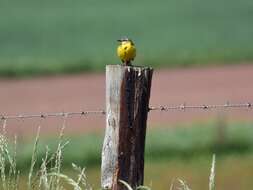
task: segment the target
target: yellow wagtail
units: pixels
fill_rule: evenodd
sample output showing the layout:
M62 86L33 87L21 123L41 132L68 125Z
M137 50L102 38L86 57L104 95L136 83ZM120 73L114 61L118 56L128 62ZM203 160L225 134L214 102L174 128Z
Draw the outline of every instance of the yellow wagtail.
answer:
M121 60L123 64L127 66L131 65L131 61L133 61L136 55L136 49L134 44L132 40L131 40L126 37L119 39L120 44L117 49L117 54L118 56Z

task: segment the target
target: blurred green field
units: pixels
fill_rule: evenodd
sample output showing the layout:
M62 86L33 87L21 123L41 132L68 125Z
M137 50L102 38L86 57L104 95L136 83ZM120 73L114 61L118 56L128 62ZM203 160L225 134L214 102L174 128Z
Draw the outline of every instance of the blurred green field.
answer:
M211 157L214 152L217 156L238 155L247 155L253 153L253 132L252 123L234 123L222 126L217 122L211 122L209 123L201 123L189 125L177 126L173 128L161 128L148 130L146 139L145 158L147 162L154 162L180 160L187 163L190 160L198 159L200 157ZM63 151L63 168L70 168L73 162L79 166L91 168L99 166L101 161L101 154L103 135L98 133L94 134L89 134L82 136L65 137L65 142L70 141ZM33 144L31 140L20 142L18 142L17 162L18 168L24 171L29 169L33 147ZM59 141L55 138L43 138L39 140L37 155L40 162L45 155L46 146L48 146L51 153L55 151Z
M196 123L189 125L180 125L169 128L151 129L147 131L145 163L145 185L152 187L152 189L169 189L174 179L175 185L174 190L180 184L175 181L179 178L185 180L192 189L197 190L208 189L208 185L212 154L216 153L216 189L227 189L232 190L243 189L247 190L251 188L253 184L252 180L253 154L253 123L227 123L224 121L220 120L207 123ZM62 173L66 174L74 179L78 178L76 173L71 168L71 162L86 168L86 173L88 181L94 189L100 189L100 155L102 143L102 134L96 134L75 137L65 137L65 141L70 140L69 145L63 150L63 158ZM18 143L18 166L21 170L23 175L25 174L30 164L32 149L32 145L31 141ZM51 152L54 152L57 146L57 139L40 139L38 149L38 160L41 160L44 155L46 145L48 145ZM27 176L21 175L21 187L25 189L27 181ZM79 147L77 149L72 147Z
M164 0L153 1L149 0L135 1L117 1L109 0L101 2L89 0L82 1L54 0L35 1L31 0L2 0L0 8L0 76L5 77L63 73L73 73L85 71L102 71L106 64L115 64L120 62L115 54L116 39L124 35L131 37L136 43L138 50L138 54L135 64L159 67L200 65L224 63L234 63L253 60L253 27L252 23L253 15L253 2L249 0L215 0L211 1L205 0L172 0L168 1Z
M173 180L180 178L186 181L189 186L194 190L207 189L211 164L212 155L215 153L217 158L216 171L216 179L217 189L228 189L232 190L243 189L251 189L253 184L251 179L252 175L253 141L252 136L253 132L252 123L231 123L222 119L205 123L195 123L187 125L179 125L168 128L161 127L153 128L147 131L145 159L145 184L153 189L168 189ZM68 145L63 149L63 158L61 168L61 172L75 179L77 174L71 168L71 164L74 163L82 167L85 167L88 180L95 189L100 188L100 158L103 136L100 132L83 136L69 136L64 138L63 141L70 141ZM17 141L17 167L21 172L20 180L22 189L26 188L28 173L30 167L33 144L30 139L26 139L21 142ZM49 153L54 153L57 148L58 142L57 138L49 138L44 137L39 139L36 156L37 161L36 167L40 166L40 162L45 157L46 145L49 149ZM9 147L9 152L12 152Z

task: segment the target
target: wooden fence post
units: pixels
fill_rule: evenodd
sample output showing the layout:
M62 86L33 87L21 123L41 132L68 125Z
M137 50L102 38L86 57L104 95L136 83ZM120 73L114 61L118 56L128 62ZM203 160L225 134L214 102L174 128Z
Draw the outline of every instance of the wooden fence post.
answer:
M127 188L117 181L122 180L126 182L135 189L138 186L143 184L145 139L146 131L147 116L149 109L149 101L153 69L145 67L126 66L118 65L108 65L106 68L106 128L102 154L101 179L101 184L103 189L122 190Z

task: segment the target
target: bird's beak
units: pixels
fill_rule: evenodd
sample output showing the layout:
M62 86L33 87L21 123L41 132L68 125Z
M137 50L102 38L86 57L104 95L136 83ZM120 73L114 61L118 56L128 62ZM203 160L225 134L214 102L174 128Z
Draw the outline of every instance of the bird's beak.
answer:
M120 39L117 40L118 42L122 42L122 40Z

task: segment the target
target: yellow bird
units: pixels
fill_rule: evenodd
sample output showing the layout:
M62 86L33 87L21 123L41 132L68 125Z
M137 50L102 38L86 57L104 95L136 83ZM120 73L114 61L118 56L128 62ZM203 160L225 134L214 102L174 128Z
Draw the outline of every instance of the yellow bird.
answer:
M132 40L131 40L126 37L120 39L117 41L121 43L120 44L117 49L117 54L118 56L121 60L123 64L127 66L131 65L131 61L133 61L136 55L136 49L134 44Z

